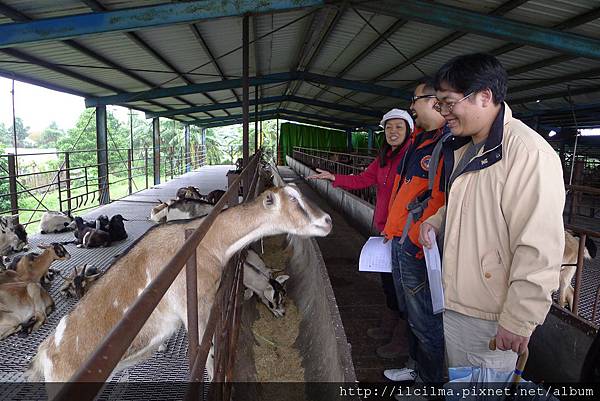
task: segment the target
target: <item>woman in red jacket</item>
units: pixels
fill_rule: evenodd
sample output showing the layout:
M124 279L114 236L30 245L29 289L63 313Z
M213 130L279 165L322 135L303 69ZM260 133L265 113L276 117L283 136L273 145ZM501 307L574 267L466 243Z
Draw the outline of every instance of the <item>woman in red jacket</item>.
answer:
M311 179L326 179L332 181L332 186L350 190L363 189L375 185L377 186L374 216L374 226L378 232L382 232L385 225L388 213L388 206L397 170L408 147L411 135L414 129L414 123L409 113L399 109L393 109L384 115L381 124L385 131L386 141L382 144L378 157L369 165L365 171L358 175L347 175L333 174L325 170L317 169L318 173L306 178ZM367 334L376 339L391 339L392 342L377 349L377 355L386 358L397 358L404 349L404 344L397 341L405 336L393 335L395 331L403 330L395 324L397 320L397 312L389 314L395 318L383 318L381 327L376 329L370 329ZM391 275L383 272L381 276L387 303L389 309L403 313L403 308L398 305L395 289Z

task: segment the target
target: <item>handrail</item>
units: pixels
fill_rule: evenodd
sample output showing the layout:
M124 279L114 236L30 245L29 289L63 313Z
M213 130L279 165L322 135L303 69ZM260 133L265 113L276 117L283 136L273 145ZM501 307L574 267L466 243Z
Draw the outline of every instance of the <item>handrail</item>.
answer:
M162 269L158 275L146 288L113 329L104 338L101 343L88 359L60 390L55 399L56 401L76 399L81 400L93 400L130 345L172 284L186 263L195 252L198 246L208 231L229 198L230 192L235 191L237 197L238 186L242 179L252 172L257 165L260 158L260 152L257 152L243 171L234 181L226 193L217 203L198 228L187 238L182 246L166 265ZM91 383L84 386L77 386L81 382Z

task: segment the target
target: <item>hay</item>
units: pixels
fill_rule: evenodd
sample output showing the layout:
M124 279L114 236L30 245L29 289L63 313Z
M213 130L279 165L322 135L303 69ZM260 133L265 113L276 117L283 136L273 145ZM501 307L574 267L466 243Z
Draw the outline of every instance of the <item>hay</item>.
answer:
M289 297L286 302L286 313L284 317L277 318L261 303L257 303L259 318L252 324L252 330L255 340L254 346L255 362L257 373L257 382L300 382L304 380L304 371L302 367L302 360L299 351L293 346L298 336L301 317L295 304ZM284 270L291 255L290 251L284 249L285 243L285 236L281 235L264 239L264 253L262 257L265 263L269 268L280 271Z

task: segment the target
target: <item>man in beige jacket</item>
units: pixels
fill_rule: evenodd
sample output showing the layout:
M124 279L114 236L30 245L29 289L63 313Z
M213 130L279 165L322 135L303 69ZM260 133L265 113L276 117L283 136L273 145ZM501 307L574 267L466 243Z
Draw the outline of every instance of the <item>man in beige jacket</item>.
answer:
M504 102L507 88L507 74L497 59L484 53L455 57L438 71L435 81L437 101L435 107L444 117L453 135L444 143L443 154L447 204L420 226L420 241L429 248L431 230L443 238L443 284L445 296L444 330L449 367L466 366L479 366L505 370L513 370L518 353L524 350L535 327L543 323L551 304L551 293L557 289L564 239L562 214L565 197L562 169L559 157L543 138L519 120L513 118L511 110ZM493 336L500 351L490 351L487 344Z

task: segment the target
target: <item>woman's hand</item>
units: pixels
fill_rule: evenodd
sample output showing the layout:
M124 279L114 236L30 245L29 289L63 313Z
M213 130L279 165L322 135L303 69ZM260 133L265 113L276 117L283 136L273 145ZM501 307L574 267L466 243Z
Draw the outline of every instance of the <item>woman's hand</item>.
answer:
M310 176L307 177L307 179L324 179L332 181L335 181L335 176L331 173L325 170L324 170L318 168L316 169L318 173L319 174L314 174Z

